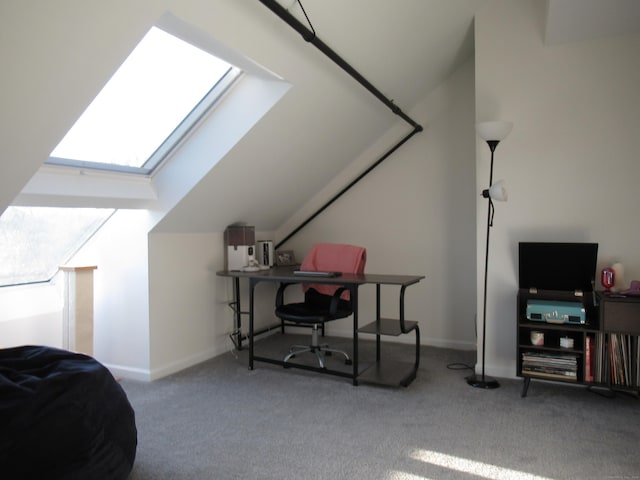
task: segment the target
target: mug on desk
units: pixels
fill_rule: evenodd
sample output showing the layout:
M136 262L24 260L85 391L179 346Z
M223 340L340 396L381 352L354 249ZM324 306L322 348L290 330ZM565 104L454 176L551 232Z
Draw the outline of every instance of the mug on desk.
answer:
M544 334L543 332L535 331L531 331L530 336L531 344L533 345L540 346L544 345Z

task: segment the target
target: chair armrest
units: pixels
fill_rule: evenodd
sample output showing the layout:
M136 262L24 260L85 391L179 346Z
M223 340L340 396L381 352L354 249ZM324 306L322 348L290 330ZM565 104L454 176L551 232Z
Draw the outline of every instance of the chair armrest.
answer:
M293 283L283 283L285 282L281 283L277 291L276 296L276 308L277 308L281 307L284 303L284 293L285 289L291 285L295 284Z
M347 288L343 286L343 287L338 288L333 294L331 300L329 310L329 316L334 317L337 313L340 297L341 296L343 292L347 291Z

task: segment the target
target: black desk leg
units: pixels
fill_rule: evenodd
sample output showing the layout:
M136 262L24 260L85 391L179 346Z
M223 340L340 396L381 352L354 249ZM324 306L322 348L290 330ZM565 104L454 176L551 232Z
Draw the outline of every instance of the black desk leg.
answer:
M358 385L358 338L358 290L357 286L352 285L349 287L350 293L350 297L353 307L353 356L352 360L353 370L353 375L352 379L354 387Z
M242 341L241 318L240 288L239 284L240 280L237 276L234 279L234 291L233 295L236 308L234 313L235 319L235 334L237 338L237 344L238 350L242 350Z
M376 285L376 361L379 366L381 359L381 334L380 336L381 328L381 286L378 282Z
M249 370L253 370L254 344L254 339L253 335L254 329L254 292L256 283L254 279L251 277L250 282L249 297L249 343Z

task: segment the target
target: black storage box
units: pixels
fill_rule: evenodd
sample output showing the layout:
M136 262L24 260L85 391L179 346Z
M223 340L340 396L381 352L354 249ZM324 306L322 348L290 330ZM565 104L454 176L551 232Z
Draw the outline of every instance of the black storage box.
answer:
M555 300L559 302L580 302L586 310L586 323L593 325L597 320L597 315L594 310L595 302L595 277L598 247L597 243L522 242L521 242L519 242L519 304L521 309L526 308L527 302L537 300ZM526 313L520 312L521 317Z

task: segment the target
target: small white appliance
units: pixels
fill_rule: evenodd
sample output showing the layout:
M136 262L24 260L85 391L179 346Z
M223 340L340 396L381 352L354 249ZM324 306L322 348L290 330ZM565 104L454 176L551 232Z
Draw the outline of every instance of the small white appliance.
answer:
M229 225L224 233L225 255L225 269L228 271L237 270L241 270L255 262L255 230L253 226L235 225Z
M259 240L256 244L256 257L257 261L260 266L271 267L274 265L274 250L273 241L265 240Z

